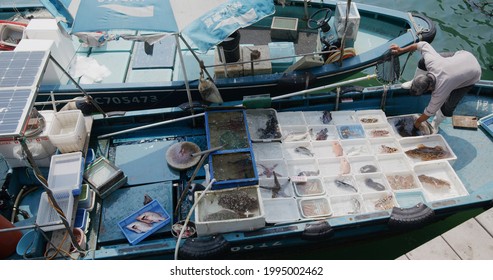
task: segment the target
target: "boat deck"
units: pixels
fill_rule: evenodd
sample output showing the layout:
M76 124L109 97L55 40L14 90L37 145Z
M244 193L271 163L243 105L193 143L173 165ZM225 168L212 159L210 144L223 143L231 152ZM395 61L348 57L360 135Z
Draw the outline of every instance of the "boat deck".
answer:
M493 208L492 208L448 231L413 250L399 257L397 260L489 260L493 259Z

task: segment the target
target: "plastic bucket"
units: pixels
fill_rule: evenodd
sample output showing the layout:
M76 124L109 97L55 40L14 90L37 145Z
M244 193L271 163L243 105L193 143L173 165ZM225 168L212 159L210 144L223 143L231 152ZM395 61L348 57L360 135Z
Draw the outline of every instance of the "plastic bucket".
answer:
M25 256L27 257L31 256L32 252L32 250L35 246L34 242L35 242L36 237L36 233L34 230L30 230L24 234L18 243L16 247L16 251L19 256L27 255Z
M219 46L223 47L224 55L226 62L226 63L237 62L240 58L240 47L239 49L240 37L241 37L239 31L236 31L232 34L221 43L220 42ZM221 60L222 63L222 61L221 56L219 56Z
M22 232L18 230L12 230L14 231L0 232L0 259L4 259L8 257L16 251L16 247L18 243L22 236ZM0 214L0 229L15 228L15 226L11 223L4 217Z

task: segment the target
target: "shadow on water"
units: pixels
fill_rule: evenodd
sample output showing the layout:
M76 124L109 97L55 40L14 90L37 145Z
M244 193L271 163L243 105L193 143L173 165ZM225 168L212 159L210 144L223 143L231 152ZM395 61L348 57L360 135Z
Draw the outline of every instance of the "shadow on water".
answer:
M466 140L462 138L450 135L446 131L442 130L440 134L444 137L446 141L452 150L456 154L457 158L452 167L457 171L458 171L469 165L477 156L478 154L476 147Z

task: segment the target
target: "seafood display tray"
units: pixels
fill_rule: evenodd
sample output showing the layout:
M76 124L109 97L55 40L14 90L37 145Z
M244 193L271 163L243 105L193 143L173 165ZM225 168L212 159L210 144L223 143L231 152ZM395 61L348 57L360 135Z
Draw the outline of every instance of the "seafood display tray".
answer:
M248 129L250 138L252 142L268 142L275 141L279 142L282 138L280 127L276 110L272 109L249 109L245 111L246 115Z
M232 150L248 149L251 148L250 133L249 135L245 110L223 110L221 111L209 111L205 112L205 120L208 149L211 149L216 147L223 146L222 152L226 152Z
M261 228L265 226L265 212L263 202L261 198L260 190L258 186L245 186L245 187L211 191L207 192L200 201L197 200L203 192L199 191L195 192L195 201L198 201L198 204L195 211L195 223L198 236L209 235L219 233L239 231L249 231ZM238 203L241 199L241 205ZM241 213L244 217L239 216Z
M296 221L301 219L300 214L298 210L297 201L295 198L283 198L279 199L264 199L263 201L265 212L265 221L268 223L274 223L291 222Z
M209 156L209 167L211 176L217 180L213 184L212 189L220 189L254 185L258 184L258 173L256 167L256 163L253 152L249 149L245 151L241 150L237 152L225 153L216 152Z
M254 153L255 159L259 161L266 160L283 159L283 155L281 143L277 142L271 142L269 143L252 143L252 148Z
M381 110L362 110L360 111L356 111L356 117L360 123L364 126L370 126L383 124L387 124L387 118L385 113Z
M484 117L480 118L478 122L479 122L480 126L483 127L484 130L490 134L490 136L493 136L493 114L491 114Z
M340 138L343 139L352 139L365 138L365 132L362 125L358 124L347 124L343 125L337 125L337 130Z
M428 201L435 201L469 195L468 192L459 178L451 166L447 161L438 161L434 162L418 164L414 166L414 170L422 186L425 197ZM433 183L433 179L426 180L419 177L423 175L447 182L450 186L442 185L438 182ZM431 183L426 183L427 181Z
M135 245L169 223L171 219L167 212L157 200L153 200L138 210L119 222L118 226L125 236L131 245ZM127 226L138 220L135 219L145 212L153 212L158 214L166 220L159 221L152 224L152 228L145 232L139 233L133 231L128 229Z
M420 136L404 138L398 139L404 153L413 149L417 149L420 144L430 147L441 146L448 154L446 157L433 159L427 161L442 160L447 160L452 164L457 158L455 154L446 141L443 136L438 134L433 134L435 135ZM414 164L418 163L425 162L425 161L419 158L413 158L408 155L406 155L410 161Z
M387 118L388 123L393 130L397 139L405 138L410 137L423 136L430 135L432 131L431 124L427 121L423 122L423 128L418 131L416 135L411 135L413 131L412 132L414 121L421 115L417 114L406 114L408 115L403 115L388 117ZM400 124L399 128L397 126Z

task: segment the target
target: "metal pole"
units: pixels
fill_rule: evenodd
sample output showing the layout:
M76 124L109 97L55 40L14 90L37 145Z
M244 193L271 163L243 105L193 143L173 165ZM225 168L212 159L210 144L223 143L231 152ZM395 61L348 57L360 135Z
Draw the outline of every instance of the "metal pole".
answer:
M180 37L187 47L192 54L202 67L203 64L203 61L198 57L186 40L185 40L181 34L178 34L179 38ZM210 80L213 81L213 78L209 73L205 67L202 68ZM178 49L178 50L182 51L179 49ZM201 62L201 60L202 61L202 65Z
M194 112L192 98L188 80L187 77L186 68L184 62L183 55L181 51L179 36L178 34L175 34L175 38L177 47L179 51L178 52L179 55L182 68L184 81L185 81L185 85L187 93L187 96L190 108L191 114L194 115ZM193 125L195 128L195 120L193 120Z
M351 4L351 0L348 0L347 2L346 13L346 17L345 21L344 30L343 36L341 40L341 46L339 62L340 66L342 66L342 62L344 55L344 49L346 34L348 21Z
M73 79L71 75L58 63L54 57L50 54L49 58L55 63L57 67L63 71L64 73L76 86L84 95L93 106L105 117L107 117L106 113L105 113L99 105L93 99L79 84L75 79Z
M25 141L25 137L21 139L18 139L23 149L26 154L28 162L32 167L36 177L39 181L43 187L49 199L52 204L53 208L60 210L61 209L53 195L53 192L48 187L48 183L42 174L39 168L35 162L31 153ZM83 251L79 245L65 216L63 211L56 211L69 235L72 243L75 248L79 251ZM69 210L72 211L72 209Z

